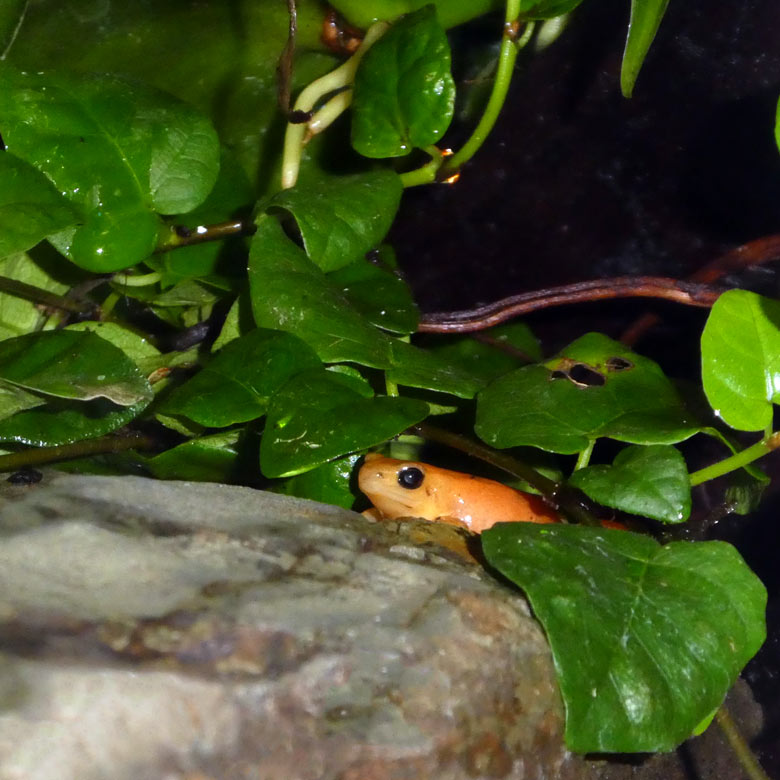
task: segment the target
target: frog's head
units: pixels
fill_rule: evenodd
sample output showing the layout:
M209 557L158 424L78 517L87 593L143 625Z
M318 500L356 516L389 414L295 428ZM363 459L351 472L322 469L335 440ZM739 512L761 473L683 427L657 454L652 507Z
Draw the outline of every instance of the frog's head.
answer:
M365 458L358 475L358 483L361 490L371 501L381 514L390 519L401 517L419 517L433 520L437 515L435 500L436 488L428 476L426 464L412 461L404 461L387 458L375 453L369 453Z

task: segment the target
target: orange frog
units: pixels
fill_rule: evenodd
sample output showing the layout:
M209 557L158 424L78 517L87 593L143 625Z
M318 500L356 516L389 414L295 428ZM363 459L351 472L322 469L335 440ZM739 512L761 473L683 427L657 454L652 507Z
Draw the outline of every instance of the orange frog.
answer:
M358 479L360 489L373 503L374 509L367 512L370 516L390 519L413 517L465 527L473 532L480 533L498 522L522 522L551 523L560 522L560 518L540 497L517 490L495 481L433 466L419 462L390 459L374 453L369 453L360 469Z

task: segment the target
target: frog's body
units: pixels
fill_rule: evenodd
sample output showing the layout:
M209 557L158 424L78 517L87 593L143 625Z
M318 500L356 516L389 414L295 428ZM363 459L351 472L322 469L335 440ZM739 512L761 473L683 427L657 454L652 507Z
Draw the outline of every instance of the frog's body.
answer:
M359 472L359 487L372 502L379 515L386 519L413 517L463 526L478 534L498 522L521 522L552 523L561 521L559 516L538 497L509 487L498 482L417 462L391 459L375 454L368 454Z

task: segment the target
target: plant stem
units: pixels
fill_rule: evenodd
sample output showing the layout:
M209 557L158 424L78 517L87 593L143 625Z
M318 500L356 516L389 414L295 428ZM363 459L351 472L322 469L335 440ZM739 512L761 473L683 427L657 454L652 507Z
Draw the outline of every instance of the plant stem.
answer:
M235 219L209 225L200 225L195 228L189 228L182 226L172 226L162 234L154 251L157 254L182 247L211 241L222 240L233 236L250 235L255 232L255 226L250 222Z
M591 458L595 444L595 439L591 439L585 449L579 452L575 466L574 471L587 467Z
M125 287L141 287L153 285L160 281L161 275L159 272L150 272L150 273L139 275L132 275L125 273L118 273L113 277L112 281Z
M501 45L498 57L497 71L490 97L484 112L472 134L461 149L448 159L442 167L441 174L448 176L456 172L474 155L484 142L495 124L505 101L518 52L529 41L534 25L528 24L523 36L518 39L519 22L517 18L520 11L520 0L507 0L504 26Z
M430 313L422 316L417 332L460 333L482 330L522 315L552 307L576 303L619 298L646 297L670 300L680 304L701 307L711 307L724 290L722 288L663 277L627 276L601 280L593 280L514 295L486 305L463 311Z
M444 158L442 152L434 145L425 148L424 151L431 156L431 160L424 165L416 169L400 174L401 181L404 188L432 183L436 181L438 171L441 167Z
M19 452L4 455L0 455L0 472L14 471L23 467L46 464L62 460L72 459L96 454L115 453L130 449L150 449L155 445L151 437L139 434L130 434L122 436L110 435L65 445L27 449Z
M82 303L72 299L55 294L38 287L5 277L0 277L0 291L29 301L33 303L78 314L85 314L93 311L93 306L88 303Z
M724 704L716 712L715 718L724 735L745 773L750 780L770 780L741 734Z
M735 454L723 460L689 474L689 480L692 487L724 475L744 466L762 457L780 446L780 432L775 432L766 438Z

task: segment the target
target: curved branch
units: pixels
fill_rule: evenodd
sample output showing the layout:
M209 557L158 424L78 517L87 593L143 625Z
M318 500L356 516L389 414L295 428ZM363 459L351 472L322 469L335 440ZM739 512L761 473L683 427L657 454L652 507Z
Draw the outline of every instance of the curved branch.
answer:
M665 277L635 277L629 276L603 280L594 280L549 288L513 296L469 310L452 312L440 312L422 315L417 332L470 332L482 330L504 322L515 317L551 307L583 302L620 298L645 297L669 300L685 305L700 307L711 307L724 290L701 283L683 281Z

